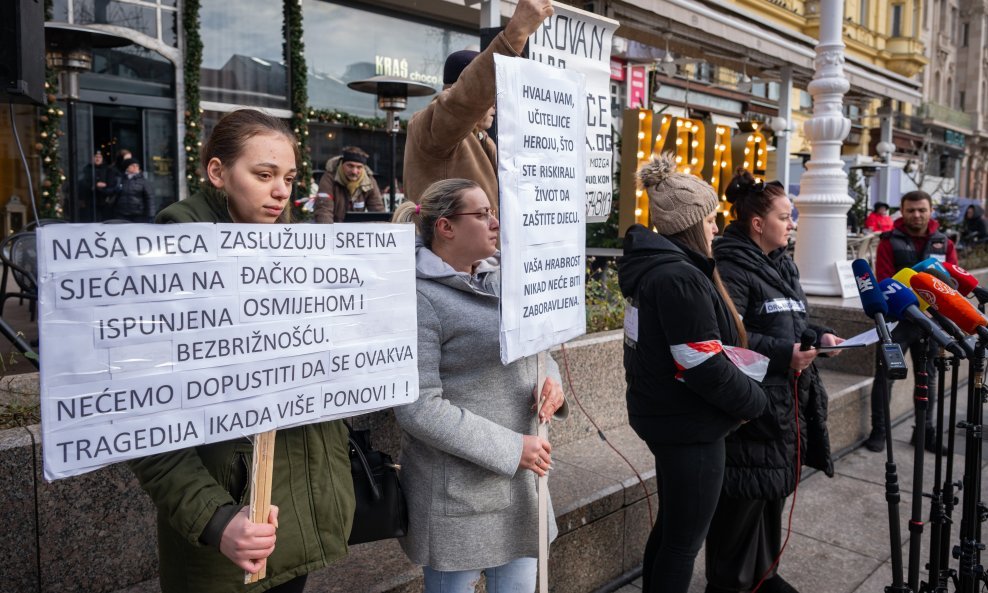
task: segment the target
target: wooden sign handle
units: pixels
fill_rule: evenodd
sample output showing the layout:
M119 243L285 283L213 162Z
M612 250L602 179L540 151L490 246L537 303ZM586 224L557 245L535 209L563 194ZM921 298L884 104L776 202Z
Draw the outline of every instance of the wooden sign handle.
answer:
M249 514L249 519L255 523L266 523L270 513L272 478L276 430L272 430L254 435L253 440L254 447L251 474L251 492ZM245 571L245 584L254 583L266 577L266 559L260 570L255 575Z
M549 539L548 516L548 495L547 474L537 478L538 512L538 579L539 593L548 593L548 557ZM537 382L537 402L536 417L539 414L545 401L542 392L546 378L546 352L542 351L537 354L538 377ZM537 420L537 436L548 441L548 424Z

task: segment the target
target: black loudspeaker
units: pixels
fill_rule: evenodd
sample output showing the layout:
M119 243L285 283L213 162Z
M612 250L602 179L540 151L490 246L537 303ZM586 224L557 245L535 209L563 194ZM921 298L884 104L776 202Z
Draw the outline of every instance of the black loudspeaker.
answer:
M41 105L45 105L45 51L44 6L43 0L0 0L0 101Z

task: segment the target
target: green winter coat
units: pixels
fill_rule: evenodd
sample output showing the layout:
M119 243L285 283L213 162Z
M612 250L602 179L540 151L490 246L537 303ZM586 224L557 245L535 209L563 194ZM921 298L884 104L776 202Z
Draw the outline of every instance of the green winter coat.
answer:
M335 420L277 431L271 503L279 507L279 523L275 550L268 560L266 578L253 585L243 585L244 572L218 550L219 536L235 512L250 502L249 471L253 446L246 437L132 460L129 465L157 507L161 590L167 593L260 592L325 566L346 556L355 503L349 463L346 426ZM208 189L165 209L157 215L156 222L230 222L224 194Z

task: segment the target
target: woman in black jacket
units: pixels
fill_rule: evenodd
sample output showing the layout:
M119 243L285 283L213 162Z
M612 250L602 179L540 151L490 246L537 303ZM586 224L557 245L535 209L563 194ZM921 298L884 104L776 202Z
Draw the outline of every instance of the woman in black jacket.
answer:
M627 383L627 401L630 424L655 455L659 499L659 516L646 545L643 564L643 588L645 592L682 593L688 590L695 558L704 540L719 496L724 470L724 437L744 420L760 416L767 403L761 387L730 359L731 347L745 344L740 322L719 280L710 257L710 245L717 228L715 223L717 196L711 187L695 176L677 173L671 157L662 157L644 165L637 175L649 195L650 217L657 233L635 224L626 234L624 256L619 262L619 280L623 295L631 301L626 311L624 361Z
M793 260L785 253L792 228L791 204L780 182L758 183L749 172L739 169L726 191L735 218L713 248L718 270L735 306L743 318L751 349L769 357L768 371L761 385L770 401L765 413L740 427L726 439L726 469L723 488L706 543L707 593L750 591L765 579L757 591L763 593L796 591L774 572L781 546L782 514L786 497L794 491L801 463L833 475L827 427L827 398L813 363L817 350L800 351L800 341L805 329L813 329L817 337L815 345L833 346L843 341L828 329L808 324L806 301ZM794 383L798 379L799 429L797 434ZM800 462L796 462L798 433Z

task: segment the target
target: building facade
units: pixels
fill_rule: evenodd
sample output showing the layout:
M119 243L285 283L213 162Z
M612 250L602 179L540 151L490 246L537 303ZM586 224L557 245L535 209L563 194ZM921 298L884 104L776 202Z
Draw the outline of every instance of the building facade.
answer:
M203 137L222 114L241 106L259 107L292 122L302 138L312 173L319 174L326 161L346 145L358 144L371 154L370 165L383 189L389 185L392 160L384 121L373 96L350 90L347 83L377 75L395 76L439 88L445 54L480 44L479 25L505 23L515 2L432 0L410 3L393 0L289 0L285 2L198 0L52 0L50 20L118 33L132 42L124 48L95 50L93 70L79 75L77 96L52 87L47 108L18 108L15 116L38 187L61 207L61 216L77 221L97 218L85 171L97 149L111 157L125 147L141 160L156 189L156 209L186 195L199 179L195 159ZM726 3L691 0L598 0L573 4L621 21L612 50L612 89L616 131L621 129L621 110L630 106L627 79L633 67L645 68L649 88L637 105L674 118L693 118L740 135L737 122L755 122L764 138L762 176L787 178L795 191L808 144L801 130L812 109L806 87L812 78L821 4L819 0L732 0ZM843 108L853 127L843 149L849 160L873 158L881 130L880 110L890 123L898 168L919 160L925 122L932 121L944 129L942 148L953 153L959 190L985 192L985 159L980 156L986 96L971 85L983 84L984 11L975 0L904 1L845 0L846 74L851 86ZM27 183L11 152L0 157L0 202L12 195L27 196ZM956 36L942 35L941 11L951 17ZM410 99L404 120L430 98ZM923 68L938 58L946 50L948 68ZM396 169L400 172L404 133L399 133ZM0 135L11 136L10 124L0 124ZM51 130L47 115L59 121L57 131ZM968 45L946 43L967 36ZM44 156L57 144L55 159Z

